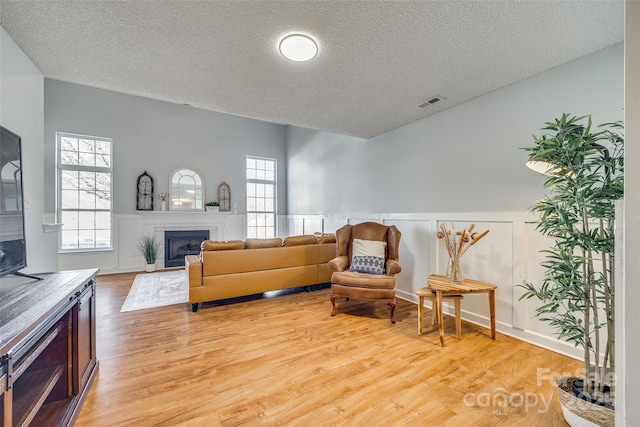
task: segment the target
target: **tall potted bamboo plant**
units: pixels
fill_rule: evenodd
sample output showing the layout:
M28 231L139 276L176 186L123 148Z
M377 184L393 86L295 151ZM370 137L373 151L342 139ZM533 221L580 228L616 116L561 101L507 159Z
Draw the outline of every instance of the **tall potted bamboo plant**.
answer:
M573 417L577 415L598 425L613 425L615 359L614 355L615 307L614 233L615 201L623 197L623 126L620 122L604 124L593 130L590 116L577 117L564 114L560 118L546 124L540 137L534 136L534 146L523 149L528 151L530 163L547 166L544 186L548 191L546 197L533 205L531 211L539 215L537 230L554 240L551 249L545 250L544 279L538 285L527 281L520 285L526 290L521 298L538 298L542 303L536 310L536 316L554 327L559 337L583 349L583 378L563 377L558 382L558 391L566 420L572 425L580 425ZM572 400L571 390L582 400Z

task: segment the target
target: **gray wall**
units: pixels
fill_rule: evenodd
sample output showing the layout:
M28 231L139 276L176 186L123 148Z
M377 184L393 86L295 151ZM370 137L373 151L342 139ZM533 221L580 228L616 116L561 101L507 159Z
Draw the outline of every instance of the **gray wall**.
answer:
M56 271L58 266L57 249L57 234L43 232L43 166L42 141L44 117L43 112L43 75L7 34L0 26L0 124L22 137L22 156L23 182L28 268L23 272L34 273Z
M154 179L155 193L169 192L169 175L179 167L193 168L204 175L206 200L215 200L218 183L225 181L230 185L233 203L238 203L238 213L245 213L245 155L256 155L278 159L278 208L279 214L286 214L286 131L285 126L153 100L49 79L44 80L44 110L45 114L44 133L45 212L55 212L55 132L66 132L113 138L114 151L114 214L135 213L137 177L146 170ZM155 204L158 210L160 202L156 197Z
M542 193L543 177L527 169L524 165L528 155L519 148L532 145L532 134L540 135L543 124L566 112L578 115L593 114L594 125L623 119L624 86L623 45L619 44L528 79L369 140L299 128L289 128L288 133L288 211L290 215L322 214L348 216L384 213L525 211Z

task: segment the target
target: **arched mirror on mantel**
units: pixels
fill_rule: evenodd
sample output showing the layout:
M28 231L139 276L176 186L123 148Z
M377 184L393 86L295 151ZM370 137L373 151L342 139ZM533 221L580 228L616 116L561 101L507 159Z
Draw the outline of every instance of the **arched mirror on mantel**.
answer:
M186 168L179 168L172 173L170 177L170 210L181 211L200 211L204 209L204 181L200 173L192 169Z

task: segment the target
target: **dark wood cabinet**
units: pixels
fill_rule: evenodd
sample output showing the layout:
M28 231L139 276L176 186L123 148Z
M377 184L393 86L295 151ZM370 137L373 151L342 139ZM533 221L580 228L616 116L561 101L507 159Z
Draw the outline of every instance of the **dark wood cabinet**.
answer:
M78 301L73 310L75 329L73 350L74 366L74 390L78 395L83 388L84 389L88 381L94 370L97 359L95 351L95 291L93 286L88 286L79 294Z
M80 270L43 275L41 281L20 277L0 277L0 372L0 418L4 427L27 426L62 426L71 425L75 419L97 369L95 338L95 278L98 270Z

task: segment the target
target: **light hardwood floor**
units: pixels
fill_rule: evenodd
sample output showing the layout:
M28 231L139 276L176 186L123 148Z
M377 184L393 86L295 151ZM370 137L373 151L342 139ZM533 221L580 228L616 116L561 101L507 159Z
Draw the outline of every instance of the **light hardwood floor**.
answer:
M566 426L552 386L548 380L537 381L538 368L550 373L574 373L580 362L500 334L492 342L488 330L463 322L462 340L455 340L454 318L446 317L446 347L440 347L437 326L430 326L430 310L425 310L425 334L417 335L417 305L398 299L395 325L390 324L387 307L380 303L338 299L338 316L330 317L329 289L221 305L206 304L193 314L186 304L119 313L136 274L100 275L97 282L97 350L100 367L76 424L81 426L352 426Z

